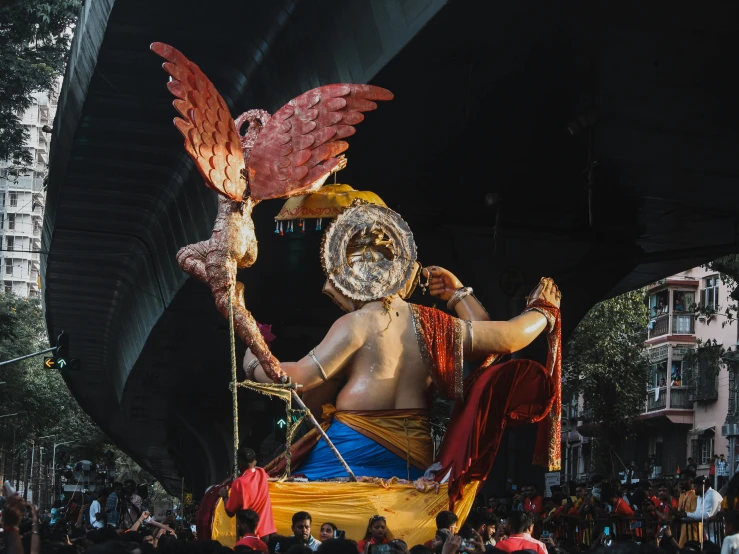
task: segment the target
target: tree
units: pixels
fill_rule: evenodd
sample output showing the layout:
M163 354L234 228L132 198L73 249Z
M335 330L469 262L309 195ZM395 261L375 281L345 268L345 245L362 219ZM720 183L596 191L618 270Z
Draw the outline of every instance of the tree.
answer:
M14 164L31 165L33 156L23 147L30 136L22 126L19 116L31 106L33 92L52 90L54 83L63 74L71 41L71 28L75 23L81 4L80 0L7 0L0 3L0 98L0 160L11 160Z
M106 451L112 452L119 475L117 479L133 478L138 483L147 483L152 501L170 501L164 489L126 455L114 446L110 440L80 407L69 391L59 371L44 368L40 356L0 367L0 399L0 451L8 452L16 461L12 476L10 470L12 463L6 460L6 468L0 467L0 472L24 482L26 476L21 474L21 454L29 452L32 439L38 447L38 437L50 436L45 446L55 442L66 443L57 453L64 451L74 461L87 459L105 467ZM36 299L25 299L12 294L0 294L0 361L11 359L49 347L40 302Z
M81 409L72 396L58 371L44 368L40 356L0 367L0 380L5 382L0 389L3 398L0 415L18 414L0 419L0 445L6 445L8 449L40 436L55 435L56 440L72 441L79 456L96 457L104 449L109 440ZM7 360L49 347L40 302L36 299L25 299L12 294L2 294L0 298L0 360Z
M647 337L648 316L644 290L638 290L598 303L582 320L566 345L563 366L565 396L582 395L586 413L591 422L597 424L597 436L600 447L596 453L598 470L608 475L614 475L621 466L613 453L618 451L632 429L635 416L643 412L647 391L649 364L645 351L645 341Z

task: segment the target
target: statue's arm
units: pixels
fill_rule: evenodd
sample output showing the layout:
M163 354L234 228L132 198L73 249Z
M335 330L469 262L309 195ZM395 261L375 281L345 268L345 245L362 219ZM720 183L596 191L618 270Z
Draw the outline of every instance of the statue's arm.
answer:
M474 295L470 294L457 303L454 308L457 316L461 319L469 321L490 321L490 316Z
M531 311L520 315L508 321L475 321L471 323L473 338L471 356L476 357L484 357L494 354L509 354L521 350L530 344L549 325L546 317L539 312Z
M283 371L290 377L292 382L302 385L302 391L308 391L340 376L351 358L364 342L359 319L356 314L347 314L336 321L320 344L310 353L296 362L280 362ZM265 374L261 366L257 366L254 376L257 381L267 383L272 382ZM244 361L245 367L252 360L248 351Z
M527 346L548 327L549 321L540 311L530 310L508 321L473 321L470 325L472 332L472 337L467 337L467 344L472 344L471 353L472 357L483 356L488 356L492 354L509 354L521 350ZM543 299L559 309L561 297L561 293L551 278L542 278L537 287L529 296L530 302L537 299Z
M424 268L422 278L428 279L429 292L433 296L447 302L453 297L456 292L465 288L459 279L449 271L444 268L437 266L431 266ZM471 292L470 288L470 293L463 296L452 308L460 319L471 321L489 321L490 317L486 310Z

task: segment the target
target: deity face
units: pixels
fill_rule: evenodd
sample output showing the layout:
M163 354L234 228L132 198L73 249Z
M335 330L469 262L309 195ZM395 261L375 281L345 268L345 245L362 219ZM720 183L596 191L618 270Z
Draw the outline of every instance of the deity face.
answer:
M329 279L327 279L323 288L323 293L329 297L336 305L346 313L350 313L358 309L353 300L346 296L337 289Z

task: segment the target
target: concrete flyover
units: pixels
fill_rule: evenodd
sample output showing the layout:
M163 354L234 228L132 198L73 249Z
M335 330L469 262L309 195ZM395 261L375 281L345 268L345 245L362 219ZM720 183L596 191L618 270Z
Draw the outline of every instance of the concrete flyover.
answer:
M349 166L339 177L357 188L373 190L408 220L416 235L422 263L446 265L475 290L495 318L511 317L541 274L555 277L564 291L567 333L596 301L737 250L739 115L732 73L739 5L726 1L688 12L668 3L623 3L610 7L581 1L561 6L530 2L492 4L458 0L324 0L185 3L173 0L88 0L83 7L55 121L43 242L43 295L50 336L65 328L72 336L72 356L82 359L82 370L66 378L80 404L119 445L175 492L182 477L196 495L229 472L230 416L227 324L217 314L206 286L187 280L174 261L178 248L209 236L216 203L184 152L159 59L147 50L153 40L177 46L209 75L235 113L258 107L273 111L304 90L331 82L369 82L392 89L397 98L369 116L350 143ZM255 209L261 254L256 265L239 277L247 283L247 304L260 321L274 324L276 356L291 359L304 355L320 338L338 313L320 294L319 235L277 237L271 232L280 201L269 201ZM279 405L244 395L242 439L258 447L271 432ZM530 456L525 432L498 462L513 472L512 456Z

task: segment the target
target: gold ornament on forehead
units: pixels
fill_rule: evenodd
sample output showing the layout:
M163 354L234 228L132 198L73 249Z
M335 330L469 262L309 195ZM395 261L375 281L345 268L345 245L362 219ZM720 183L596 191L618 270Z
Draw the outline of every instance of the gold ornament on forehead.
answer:
M386 207L355 200L324 233L321 251L321 260L326 275L338 290L353 300L366 301L376 300L398 294L413 277L417 269L415 264L417 253L413 235L407 223L395 212Z

